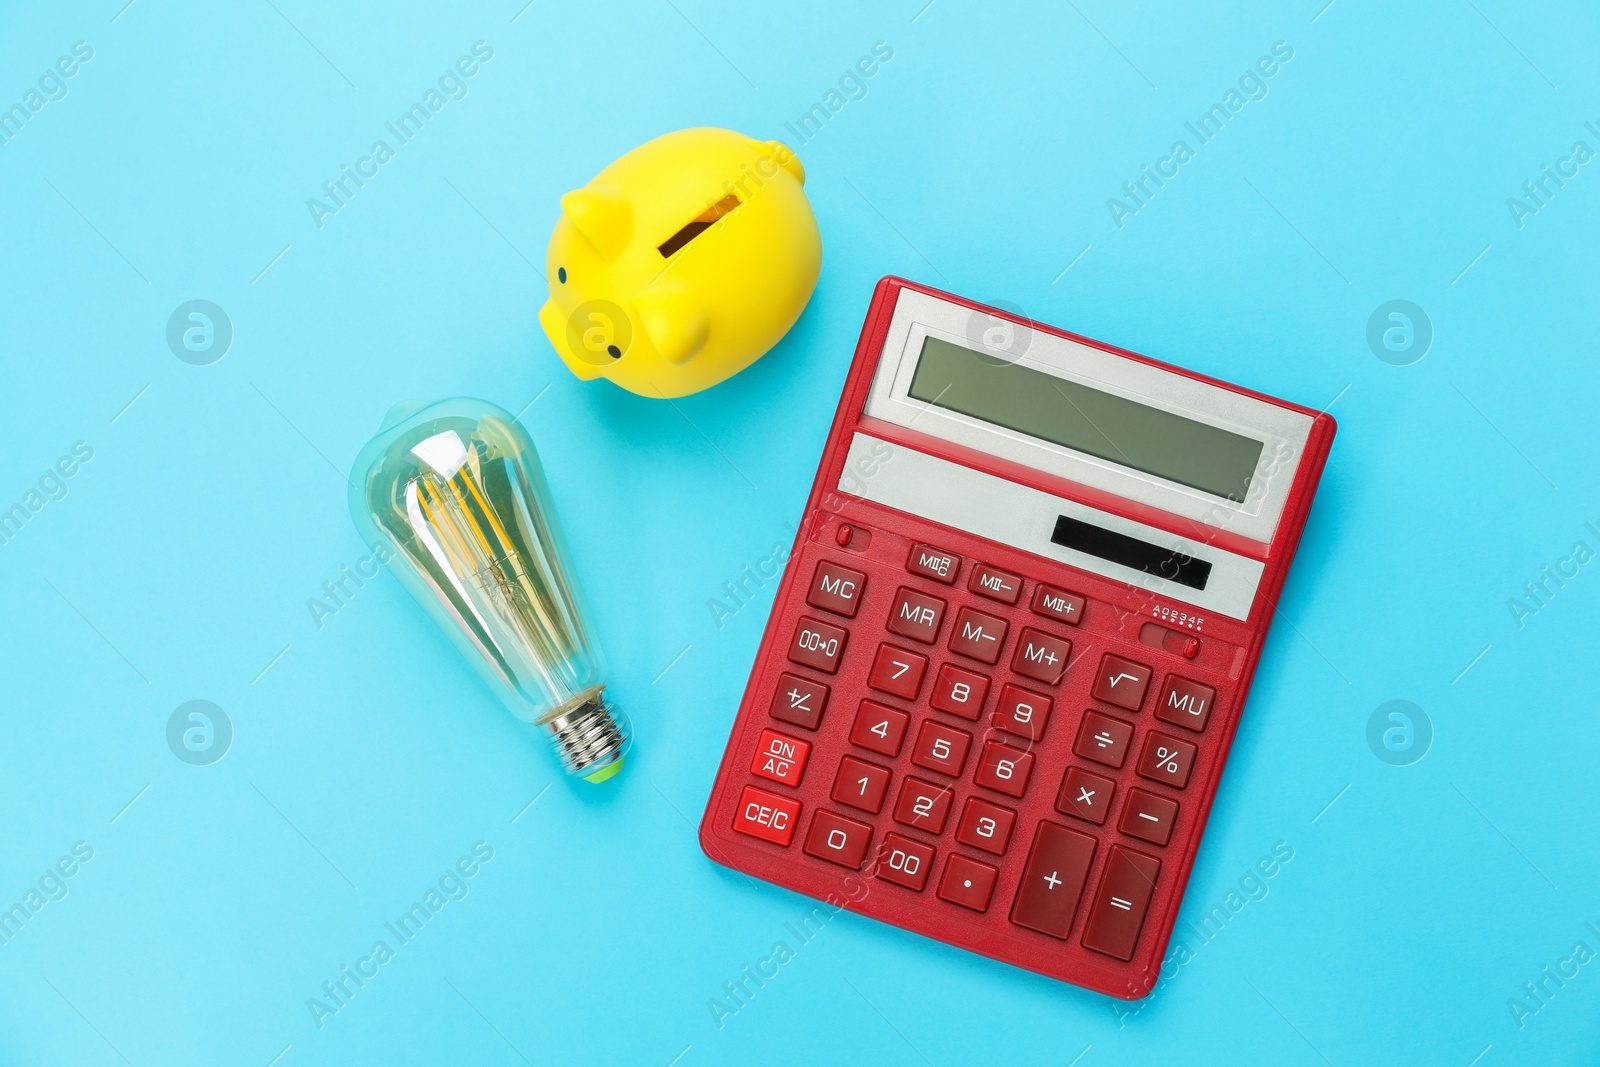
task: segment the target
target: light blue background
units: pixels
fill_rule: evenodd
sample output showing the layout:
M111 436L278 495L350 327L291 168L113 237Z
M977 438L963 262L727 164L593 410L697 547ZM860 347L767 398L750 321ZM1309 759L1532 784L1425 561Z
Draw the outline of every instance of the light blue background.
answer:
M79 39L95 56L1 151L0 509L17 502L80 439L95 455L1 551L0 907L8 907L80 839L95 855L0 953L0 1061L9 1064L720 1064L1593 1063L1600 1054L1600 962L1590 963L1519 1029L1506 1002L1600 927L1594 650L1600 563L1589 563L1518 629L1506 602L1600 526L1595 343L1600 164L1589 164L1519 230L1505 202L1600 120L1600 16L1577 0L1531 8L1504 0L1177 3L729 3L718 0L472 0L429 8L297 0L72 0L0 12L0 104L8 106ZM719 1030L707 1005L812 905L707 862L694 837L772 594L716 626L707 601L793 534L874 282L892 271L1335 414L1341 428L1187 892L1186 921L1215 905L1280 840L1295 858L1140 1010L842 914ZM721 388L668 405L573 379L537 329L543 250L561 195L636 142L701 123L777 138L880 39L895 55L800 153L825 242L822 280L800 324L772 355ZM638 744L626 775L604 789L565 783L539 740L509 716L387 574L317 627L306 601L366 553L346 515L344 473L393 401L462 394L523 410L543 456ZM480 39L495 57L341 212L317 229L304 203ZM454 903L319 1030L305 1005L478 840L496 851ZM1121 230L1105 204L1280 39L1295 58ZM1367 717L1388 699L1414 700L1433 720L1432 750L1412 767L1387 766L1367 748ZM220 363L191 367L166 348L168 314L194 297L225 307L236 336ZM1390 298L1421 304L1437 332L1425 359L1396 368L1367 348L1366 318ZM164 741L172 709L199 697L226 709L236 736L220 763L186 766Z

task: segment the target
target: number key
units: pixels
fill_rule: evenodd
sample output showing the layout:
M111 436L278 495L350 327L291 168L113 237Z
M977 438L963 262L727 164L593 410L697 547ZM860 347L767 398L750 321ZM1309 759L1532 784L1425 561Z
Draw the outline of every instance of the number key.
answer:
M896 833L887 833L879 852L875 873L877 877L919 892L924 888L933 863L935 852L934 848Z
M990 741L985 744L980 762L974 778L978 785L1018 798L1024 796L1035 758L1033 754L999 742Z
M913 701L917 696L929 662L926 657L886 643L879 646L868 679L868 687Z
M876 703L870 700L862 700L849 737L852 743L892 758L898 756L909 721L909 715L905 712Z
M870 826L820 808L813 817L804 846L805 853L853 869L860 869L866 856L872 833Z
M989 677L949 664L940 667L930 699L931 706L937 710L975 721L979 719L990 683Z
M956 834L956 839L960 843L1002 856L1007 848L1017 815L1012 810L976 797L971 797L966 801Z
M911 758L912 764L953 777L960 776L972 737L967 732L930 720L922 723Z
M953 792L949 788L908 776L902 786L893 814L895 821L935 834L943 831L953 799Z
M1007 684L1001 690L994 723L1002 731L1033 741L1038 741L1042 739L1053 701L1050 697L1035 693L1015 685Z
M847 756L842 759L830 796L837 802L874 814L881 810L891 778L891 772L884 768Z

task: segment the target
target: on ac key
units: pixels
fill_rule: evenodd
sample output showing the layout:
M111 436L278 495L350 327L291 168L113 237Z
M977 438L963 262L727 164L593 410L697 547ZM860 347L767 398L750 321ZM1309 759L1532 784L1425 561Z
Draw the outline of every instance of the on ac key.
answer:
M811 746L806 742L769 729L763 729L760 735L757 748L749 771L755 775L790 786L798 785L804 770Z

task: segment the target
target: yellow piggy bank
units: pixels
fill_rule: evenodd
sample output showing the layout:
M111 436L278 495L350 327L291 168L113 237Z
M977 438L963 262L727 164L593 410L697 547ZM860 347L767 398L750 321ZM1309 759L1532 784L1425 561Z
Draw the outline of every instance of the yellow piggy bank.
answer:
M679 397L716 385L764 355L793 326L813 292L820 270L821 248L817 222L803 190L804 170L793 152L777 141L761 142L726 129L696 128L669 133L628 152L561 201L562 213L550 240L546 265L551 297L540 310L540 324L563 361L582 380L604 377L633 393L660 398Z

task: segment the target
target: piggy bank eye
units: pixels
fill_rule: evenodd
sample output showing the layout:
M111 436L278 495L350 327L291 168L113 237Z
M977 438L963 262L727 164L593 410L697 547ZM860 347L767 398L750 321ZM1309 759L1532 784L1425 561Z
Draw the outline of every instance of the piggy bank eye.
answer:
M567 273L564 267L560 267L558 270L557 275L559 282L564 284L567 280Z
M620 358L622 354L621 350L614 344L607 346L607 353L614 359Z

